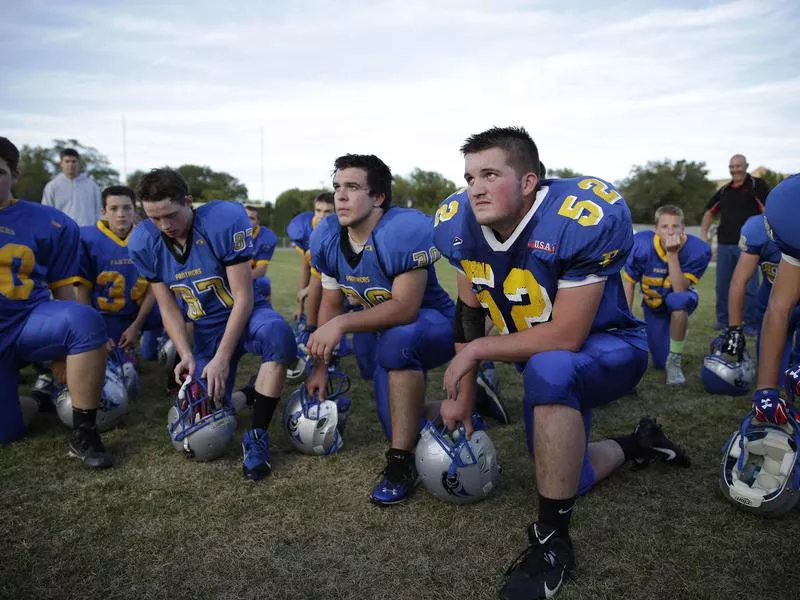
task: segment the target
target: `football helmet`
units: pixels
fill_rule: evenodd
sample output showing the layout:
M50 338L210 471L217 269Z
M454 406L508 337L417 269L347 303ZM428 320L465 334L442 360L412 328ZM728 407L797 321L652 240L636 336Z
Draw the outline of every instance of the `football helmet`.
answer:
M707 393L734 396L740 396L749 393L755 374L755 367L747 350L742 350L741 360L737 361L735 358L724 352L722 338L717 338L711 343L709 354L704 357L701 372L701 378Z
M111 429L121 422L126 413L128 405L128 393L120 371L109 361L106 368L104 383L102 389L96 417L96 425L98 430L102 432ZM71 394L65 385L60 389L55 401L56 411L61 421L68 427L73 428L73 415Z
M480 430L474 431L471 441L467 439L462 426L450 433L446 428L438 428L434 422L428 421L422 430L415 451L415 463L423 484L430 493L442 500L452 503L474 503L487 498L499 484L500 470L497 460L497 453L494 445L486 431Z
M131 355L126 353L119 348L115 348L108 357L108 366L116 370L125 387L128 394L128 401L134 402L139 398L140 382L139 374L135 365L135 354Z
M202 380L187 377L178 391L175 403L170 409L168 415L168 433L175 449L187 458L203 461L213 460L221 455L227 448L235 433L236 425L235 410L226 398L219 407L208 395L207 386Z
M306 387L302 385L290 395L285 404L283 422L288 436L295 448L302 453L312 455L333 455L343 446L342 432L349 413L350 399L347 394L351 384L349 375L332 368L329 369L326 400L308 394Z
M800 461L797 456L800 445L800 425L796 419L797 413L792 410L792 416L786 425L782 426L756 421L751 413L747 416L738 430L733 433L724 447L719 475L720 490L725 498L744 511L765 516L780 516L793 509L800 501Z
M172 340L165 336L159 339L158 360L159 366L165 370L172 371L177 360L177 350Z
M298 345L297 355L295 361L287 367L286 376L286 382L290 385L297 385L305 381L310 371L312 364L308 358L305 351L305 346Z

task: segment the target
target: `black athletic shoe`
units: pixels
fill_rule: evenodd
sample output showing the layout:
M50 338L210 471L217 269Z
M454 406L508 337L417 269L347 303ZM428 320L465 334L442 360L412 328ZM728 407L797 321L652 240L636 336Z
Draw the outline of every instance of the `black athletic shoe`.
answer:
M652 417L644 416L633 431L637 441L644 455L635 459L635 468L643 468L654 462L659 461L683 467L689 467L691 462L687 454L667 437L662 428Z
M559 536L554 528L544 524L532 523L528 528L529 546L506 571L506 578L502 593L503 600L528 600L553 598L560 588L569 572L574 566L574 555L571 540L567 537Z
M80 458L87 467L95 469L99 469L111 467L113 463L112 455L106 451L98 433L96 426L89 427L82 425L73 430L69 437L69 445L70 455L74 457Z

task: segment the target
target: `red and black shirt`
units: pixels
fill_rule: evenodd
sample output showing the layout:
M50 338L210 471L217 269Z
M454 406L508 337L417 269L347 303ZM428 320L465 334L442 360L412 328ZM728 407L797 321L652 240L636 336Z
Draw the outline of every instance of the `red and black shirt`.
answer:
M748 218L763 212L767 196L770 190L765 180L747 174L743 182L739 185L734 185L732 181L726 184L716 192L706 206L706 210L719 217L720 221L717 233L719 244L725 244L734 245L738 244L741 229Z

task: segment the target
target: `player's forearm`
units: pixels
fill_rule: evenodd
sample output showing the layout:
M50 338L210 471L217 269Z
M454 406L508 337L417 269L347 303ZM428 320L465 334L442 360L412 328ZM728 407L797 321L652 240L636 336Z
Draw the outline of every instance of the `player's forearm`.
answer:
M298 281L298 292L300 291L309 285L310 277L311 275L310 270L310 266L305 259L303 255L301 269Z
M632 307L635 295L635 288L636 284L623 277L623 286L625 293L627 304L629 309L632 309Z
M728 323L730 327L741 327L743 323L743 318L746 290L746 281L742 281L734 274L729 290L728 305L728 314L729 316Z
M308 288L308 293L306 301L307 305L306 316L308 325L314 327L318 325L318 318L322 297L322 289L321 280L317 277L312 275Z
M419 311L419 303L409 304L393 298L370 308L361 311L345 313L337 317L339 324L343 331L349 333L372 332L410 323L414 321Z
M564 350L576 352L582 347L587 335L588 331L582 334L566 327L562 327L553 321L539 324L529 329L506 335L492 336L480 338L469 343L464 351L469 352L471 357L476 360L491 360L505 362L525 362L533 356L542 352L558 350Z
M165 330L175 346L176 350L182 359L192 355L191 343L188 335L186 326L180 309L173 299L172 303L159 303L162 320Z
M137 316L132 325L141 330L147 318L152 311L155 300L152 290L148 290L140 306Z
M676 292L685 292L689 286L681 267L677 253L671 253L668 257L668 269L672 290Z
M244 295L237 297L228 319L223 336L215 355L225 357L228 361L234 354L252 313L253 307L253 300L252 295Z
M260 264L252 269L252 279L257 279L266 275L268 268L268 264Z
M478 387L477 382L477 375L478 371L476 367L459 380L458 386L460 392L460 396L471 399L473 409L477 396L477 391ZM455 343L455 352L458 353L464 350L468 344L464 343Z
M701 223L701 233L704 241L708 241L708 231L711 224L713 220L713 216L710 211L706 211L703 215Z
M787 334L791 310L776 310L771 303L764 316L761 333L757 381L757 388L778 387L780 365Z
M343 298L341 293L337 291L331 292L330 298L324 291L322 292L321 303L317 315L317 326L320 327L343 313L343 305L342 307Z

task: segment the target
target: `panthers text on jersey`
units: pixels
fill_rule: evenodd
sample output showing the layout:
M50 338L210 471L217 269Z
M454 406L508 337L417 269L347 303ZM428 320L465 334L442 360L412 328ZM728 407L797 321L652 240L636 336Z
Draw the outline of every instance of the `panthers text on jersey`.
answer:
M0 330L7 333L22 322L34 307L51 299L50 290L79 282L80 230L76 223L62 212L50 207L22 200L16 200L0 210ZM0 350L3 346L3 341L12 341L14 336L0 336Z
M796 210L800 202L800 174L796 174L789 177L777 185L770 193L767 199L765 226L769 236L777 245L786 260L796 266L800 266L800 211Z
M641 323L633 317L627 305L619 273L631 249L633 234L630 213L621 196L611 184L596 178L584 178L543 180L532 207L506 241L500 242L489 227L478 224L472 211L467 191L456 192L440 205L434 217L434 242L441 253L471 281L473 291L500 333L517 332L550 320L554 301L559 288L572 287L605 280L604 292L592 325L592 332L613 330L638 348L647 349Z
M624 278L633 283L639 283L642 291L642 304L653 310L662 309L665 297L673 290L669 275L667 254L662 246L660 237L652 230L635 233L633 247L622 272ZM696 236L684 234L685 239L678 253L679 262L684 275L691 287L697 284L704 273L711 259L711 247Z
M263 226L258 226L253 232L253 249L251 263L253 268L266 264L271 260L277 245L277 237L273 231L267 227Z
M180 300L178 304L185 308L187 317L201 327L224 328L234 303L225 268L243 262L250 262L253 257L253 244L252 227L243 206L235 202L213 201L195 208L193 221L187 238L185 255L180 256L171 243L149 220L139 223L129 237L128 248L131 258L142 276L151 282L165 282ZM255 294L254 307L268 306L266 300Z
M80 267L81 283L92 290L92 305L102 313L131 320L135 319L149 284L139 273L128 253L128 237L120 238L102 221L98 221L96 226L81 227L81 250Z
M369 308L391 298L391 289L394 278L402 273L421 268L427 269L428 277L421 308L430 308L442 311L450 311L453 307L452 301L438 283L434 266L440 255L433 242L431 217L417 210L391 207L384 214L371 233L362 252L356 254L350 246L347 229L340 226L336 215L329 215L315 228L311 238L312 266L320 273L336 280L341 290L352 303Z

